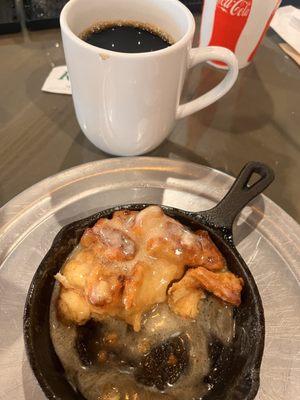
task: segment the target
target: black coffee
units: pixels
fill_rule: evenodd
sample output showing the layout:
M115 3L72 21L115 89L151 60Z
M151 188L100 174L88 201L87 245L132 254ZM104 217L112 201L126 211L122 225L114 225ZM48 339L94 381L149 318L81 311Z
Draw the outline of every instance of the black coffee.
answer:
M131 23L109 23L102 24L100 23L92 27L81 34L80 37L89 44L105 49L113 51L129 53L139 53L156 51L167 47L171 45L171 39L157 29L141 24L139 25Z

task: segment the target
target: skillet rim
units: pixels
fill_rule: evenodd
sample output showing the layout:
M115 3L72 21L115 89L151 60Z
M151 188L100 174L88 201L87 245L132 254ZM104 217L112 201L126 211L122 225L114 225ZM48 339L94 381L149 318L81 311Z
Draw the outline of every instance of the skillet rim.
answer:
M259 331L259 341L252 356L252 364L254 375L250 377L251 381L251 388L247 395L242 394L243 397L233 397L232 400L253 400L258 391L260 383L259 375L264 348L265 332L265 325L264 312L261 298L255 281L247 265L237 250L231 238L232 232L226 228L212 226L201 217L201 213L187 211L172 207L159 204L147 203L135 203L131 204L121 205L102 210L87 217L72 222L63 227L56 235L50 248L36 270L29 287L26 298L23 317L23 326L24 340L26 352L30 365L39 384L47 398L51 400L60 399L55 393L48 383L47 379L40 370L35 354L31 330L35 328L32 325L32 307L34 306L35 296L36 282L43 277L40 272L44 272L46 262L55 250L64 236L70 229L75 231L78 226L85 225L85 229L90 226L93 226L98 219L111 216L113 212L121 210L130 210L139 211L151 205L156 205L162 208L167 214L176 219L176 216L180 216L202 226L211 235L214 242L216 237L221 242L234 257L237 263L247 277L251 284L250 288L256 303ZM75 393L78 400L86 400L79 392ZM55 352L54 347L52 349L62 369L63 374L63 368L58 357ZM243 378L243 373L240 378Z

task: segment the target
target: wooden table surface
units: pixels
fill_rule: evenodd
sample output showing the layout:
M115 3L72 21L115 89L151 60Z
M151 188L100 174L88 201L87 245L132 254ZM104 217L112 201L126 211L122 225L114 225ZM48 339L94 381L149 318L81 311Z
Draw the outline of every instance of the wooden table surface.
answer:
M276 172L276 181L265 193L299 222L300 218L300 116L299 108L300 96L300 68L282 52L278 45L279 38L270 30L260 48L252 65L240 71L238 81L230 93L213 105L179 122L167 140L157 149L148 155L184 159L214 167L233 175L249 160L259 160L269 164ZM61 41L60 30L29 32L0 36L0 91L1 95L0 112L0 206L25 189L44 178L70 167L90 161L110 157L91 144L81 132L75 117L71 96L45 93L41 91L42 84L53 66L65 64ZM193 69L186 82L183 99L189 99L208 89L223 77L223 72L206 65Z

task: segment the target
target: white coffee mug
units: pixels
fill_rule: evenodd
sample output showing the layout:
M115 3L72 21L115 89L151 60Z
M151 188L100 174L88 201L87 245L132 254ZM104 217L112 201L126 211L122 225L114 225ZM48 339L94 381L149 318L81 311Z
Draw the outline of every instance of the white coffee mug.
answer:
M191 49L195 28L194 16L179 0L70 0L62 10L60 21L65 55L71 83L74 104L77 118L83 132L92 143L107 153L124 156L139 155L154 149L168 136L177 120L200 110L216 101L228 92L236 80L238 73L237 61L232 51L219 47L211 47ZM79 38L80 33L94 24L103 21L116 21L119 20L139 22L155 26L174 38L174 44L161 50L143 53L120 53L99 48L85 42ZM228 64L228 71L222 82L205 94L185 104L179 105L180 97L187 70L195 65L210 60L218 60Z

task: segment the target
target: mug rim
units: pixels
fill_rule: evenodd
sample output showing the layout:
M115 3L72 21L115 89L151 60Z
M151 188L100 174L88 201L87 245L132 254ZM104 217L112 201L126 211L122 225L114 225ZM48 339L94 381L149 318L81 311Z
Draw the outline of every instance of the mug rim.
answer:
M183 46L191 39L192 39L195 31L195 22L194 17L190 10L182 3L178 0L167 0L173 3L180 7L185 15L188 21L188 26L186 31L182 37L179 40L167 47L162 49L150 52L130 53L114 51L95 46L90 44L86 42L82 39L77 36L71 29L67 21L67 17L70 9L80 2L84 3L84 0L69 0L65 5L62 10L60 16L60 26L62 31L76 44L98 54L102 51L106 53L111 56L124 57L136 58L153 57L162 55L166 55L174 51Z

